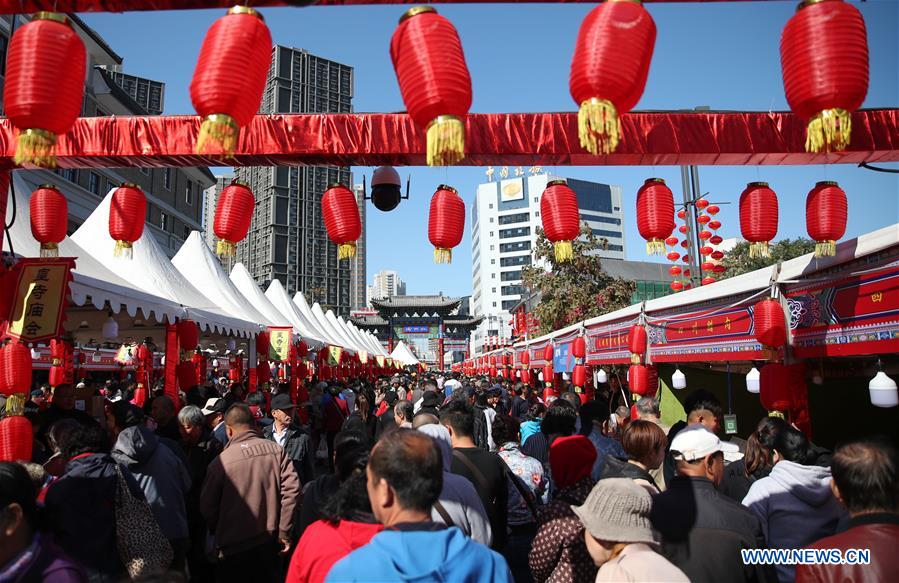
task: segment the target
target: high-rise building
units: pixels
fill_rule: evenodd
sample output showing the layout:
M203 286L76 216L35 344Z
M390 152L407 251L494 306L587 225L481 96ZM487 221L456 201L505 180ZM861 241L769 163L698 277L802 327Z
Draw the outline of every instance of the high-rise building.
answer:
M147 231L153 234L169 257L176 253L192 230L201 230L203 191L215 183L215 178L207 168L60 168L55 170L43 169L18 171L32 190L43 184L55 184L67 198L69 214L68 234L72 234L96 208L109 191L124 182L138 184L146 194L148 203ZM163 108L164 84L122 73L123 61L99 34L73 14L68 14L74 29L85 44L88 57L88 65L84 99L81 113L83 117L144 115L161 113ZM0 47L6 48L13 30L25 24L29 18L21 15L1 15L0 20ZM4 80L5 52L0 57L0 90ZM145 95L140 89L141 85L148 89Z
M355 257L350 260L351 268L350 274L351 306L353 311L368 308L367 296L366 255L366 216L365 193L362 185L356 183L353 188L359 210L362 229L361 235L357 241Z
M473 340L476 347L481 346L486 336L497 336L507 340L512 334L509 310L519 302L524 291L521 278L522 267L532 264L537 227L541 225L540 210L540 198L548 182L558 178L545 173L509 176L497 181L491 180L478 186L475 204L471 207L472 267L472 290L471 304L472 316L485 318L475 331ZM620 187L568 178L567 183L577 195L581 221L587 223L595 235L608 242L598 253L601 257L611 259L625 259L625 238Z
M353 304L350 279L351 261L338 261L337 246L328 239L321 211L322 195L329 185L338 182L349 185L351 178L349 168L333 167L238 167L236 177L249 184L257 200L250 232L246 239L238 245L237 256L259 284L264 285L275 279L280 280L290 294L300 290L310 302L317 302L341 315L348 315ZM305 50L275 45L260 114L291 113L348 113L352 111L353 71L351 67L312 55Z
M398 275L396 271L388 270L381 270L374 275L373 285L369 286L368 295L369 302L372 300L385 299L399 295L406 295L406 284Z
M228 174L216 176L216 183L205 190L204 194L203 213L202 220L204 240L209 248L214 251L216 250L216 238L214 232L214 218L217 205L218 197L222 190L232 182L234 174Z

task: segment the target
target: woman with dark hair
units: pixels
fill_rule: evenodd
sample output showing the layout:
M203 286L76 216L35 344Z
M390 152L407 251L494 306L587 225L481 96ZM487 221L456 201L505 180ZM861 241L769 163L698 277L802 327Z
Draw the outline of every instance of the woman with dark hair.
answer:
M772 458L774 466L769 475L754 482L742 502L759 518L769 549L795 549L802 548L821 538L833 535L848 518L845 511L831 492L831 475L830 468L813 465L814 457L809 442L803 433L789 425L776 434L772 446ZM795 578L795 565L776 565L778 580L782 582L792 582Z
M625 429L622 435L621 444L627 456L627 461L623 461L613 456L608 456L602 470L601 479L612 478L628 478L646 489L651 494L658 494L660 489L651 475L650 470L658 469L664 460L667 444L667 438L663 430L656 423L639 419L631 422Z
M740 460L733 462L726 466L724 477L719 487L719 491L737 502L742 502L754 482L769 475L774 465L772 457L774 438L788 425L782 418L766 416L758 424L756 429L749 437L746 444L744 457Z
M366 488L366 468L368 453L363 448L358 448L342 459L343 471L348 473L337 490L325 503L321 509L323 518L310 525L305 531L292 555L285 583L319 583L323 581L334 564L354 550L368 543L372 537L383 529L373 516Z
M36 492L28 473L21 464L10 462L0 462L0 535L0 580L14 582L51 581L61 583L78 583L87 582L87 577L80 567L47 537L39 532L39 511L35 502Z
M355 411L347 418L342 430L355 431L363 434L367 440L369 447L374 444L378 421L377 417L374 410L374 395L368 390L363 390L356 396L355 403Z
M526 416L526 420L520 424L521 443L523 443L532 435L540 432L542 418L546 411L546 406L541 403L534 403L528 410Z

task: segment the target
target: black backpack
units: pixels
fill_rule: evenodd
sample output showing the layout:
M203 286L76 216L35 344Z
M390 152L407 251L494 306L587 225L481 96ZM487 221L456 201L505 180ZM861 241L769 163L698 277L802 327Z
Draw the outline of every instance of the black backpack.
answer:
M487 420L484 407L476 406L475 408L473 437L476 447L485 451L489 451L489 446Z

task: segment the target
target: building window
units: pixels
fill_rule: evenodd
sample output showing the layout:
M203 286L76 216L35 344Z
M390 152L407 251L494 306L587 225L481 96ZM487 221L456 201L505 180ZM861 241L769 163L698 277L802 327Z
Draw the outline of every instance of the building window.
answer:
M491 273L491 278L494 279L496 278L496 274L495 273Z
M518 237L523 236L530 236L531 232L530 227L518 227L520 228L504 229L499 231L499 239Z
M167 230L167 217L166 213L160 213L159 226L162 230Z
M531 248L531 241L519 241L521 242L506 243L500 244L500 252L503 253L530 250Z
M171 190L172 174L172 168L165 168L163 171L163 185L166 190Z
M193 206L193 185L192 181L188 180L185 191L185 203L189 206Z
M502 258L500 264L502 267L513 266L531 265L531 258L528 254L523 256L518 256Z
M494 236L494 232L492 231L489 232L489 237L493 237Z
M517 305L521 301L519 300L508 300L502 302L502 309L507 311L511 309Z
M78 170L69 168L58 168L55 172L63 178L71 182L77 182Z
M90 172L89 179L89 189L92 193L96 195L100 195L101 188L100 184L101 180L100 176L94 172Z
M507 271L501 272L501 281L517 281L521 280L521 270L515 270L513 271Z
M490 245L490 249L492 252L495 248L495 245L490 244L492 245Z
M528 222L529 218L528 213L518 213L509 215L499 216L499 224L513 224L517 223Z
M493 209L494 205L491 203L489 203L488 206L489 209Z
M497 302L492 302L492 307L495 307L493 308L497 307Z
M494 217L490 217L489 220L490 223L493 223L494 221Z
M496 293L496 288L494 287L492 288L491 289L491 293Z
M495 259L491 259L491 264L495 264L496 260Z
M520 295L525 293L525 288L521 285L510 285L502 287L502 295L506 296L515 295Z
M600 237L611 237L620 238L622 237L622 233L618 231L611 231L600 229L591 229L593 234Z

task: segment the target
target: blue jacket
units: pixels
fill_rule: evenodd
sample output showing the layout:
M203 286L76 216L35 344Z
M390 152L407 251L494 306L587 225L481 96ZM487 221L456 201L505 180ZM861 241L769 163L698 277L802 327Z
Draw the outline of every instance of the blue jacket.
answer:
M355 582L422 582L509 583L513 582L507 563L503 557L489 548L466 537L458 527L436 530L433 524L410 525L400 525L398 529L385 530L374 537L369 544L358 549L337 563L328 574L326 581L332 583Z

